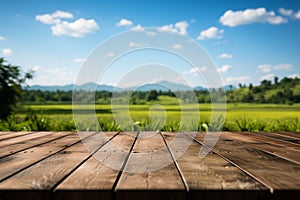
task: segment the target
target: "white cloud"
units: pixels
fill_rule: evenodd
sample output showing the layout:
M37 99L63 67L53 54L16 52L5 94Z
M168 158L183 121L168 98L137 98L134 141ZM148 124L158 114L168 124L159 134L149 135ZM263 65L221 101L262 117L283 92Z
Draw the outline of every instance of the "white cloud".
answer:
M256 68L259 69L261 72L266 73L270 73L273 69L278 70L290 70L292 69L292 65L290 64L279 64L275 65L267 64L264 64L260 65Z
M295 12L292 10L281 8L279 10L280 14L281 14L288 17L292 19L300 19L300 10L297 11L299 12Z
M64 19L71 19L74 17L73 14L68 12L57 10L57 11L51 14L36 15L35 19L45 24L53 25L51 26L52 34L58 36L62 36L62 35L74 37L78 38L81 37L85 36L87 34L93 33L99 29L100 28L96 21L93 19L87 19L81 18L72 22L64 21L61 20Z
M179 32L181 34L186 35L187 31L186 29L188 28L189 24L185 21L180 21L182 22L178 22L175 24L175 28L179 29L178 33Z
M241 76L239 77L228 77L226 80L228 84L240 83L244 84L245 83L249 83L251 80L252 79L248 76Z
M106 57L114 57L115 55L115 53L114 52L110 52L106 54Z
M292 16L293 12L292 10L284 9L285 8L280 8L279 11L280 14L287 16Z
M60 23L61 21L61 20L57 18L53 18L50 14L45 14L43 15L37 15L35 18L36 20L41 22L45 24L53 24Z
M272 65L268 64L262 64L263 65L259 65L257 68L264 73L268 73L271 72L272 69Z
M223 25L233 27L241 25L249 24L254 23L264 23L277 24L281 24L287 22L287 20L281 16L277 16L274 12L274 11L267 12L265 8L258 8L256 9L248 9L244 10L236 11L229 10L225 12L223 16L221 16L219 20Z
M178 50L182 48L182 45L180 44L176 44L172 45L172 48L176 50Z
M36 15L35 18L36 20L41 22L45 24L53 24L60 23L61 21L61 19L69 19L73 18L73 14L72 14L68 12L57 10L57 11L51 14Z
M187 29L189 25L188 22L184 21L180 21L180 22L175 23L175 25L173 24L165 25L157 28L158 31L163 32L179 33L183 35L186 35L187 33Z
M83 63L85 60L85 58L77 58L73 60L75 61L73 62L78 63Z
M157 34L155 32L147 31L146 31L144 27L139 24L135 26L130 30L137 32L143 32L147 35L149 36L153 36Z
M5 40L8 39L2 36L0 36L0 42L1 40Z
M135 26L130 30L132 30L138 32L144 32L145 31L144 27L143 27L139 24Z
M300 19L300 10L295 14L295 18Z
M36 67L32 67L37 69L35 78L27 82L31 85L37 84L42 85L63 85L67 84L74 83L76 79L76 75L78 72L72 67L64 67L54 68L35 66Z
M230 59L234 56L232 55L227 53L223 53L219 55L218 54L218 58L226 59Z
M78 38L81 37L85 36L87 34L93 33L99 29L99 25L97 23L94 19L91 19L87 20L83 18L81 18L73 22L62 21L64 22L56 24L55 25L51 27L53 35L61 36L64 35Z
M131 47L139 47L144 46L144 44L132 42L129 42L128 46Z
M8 48L4 48L3 50L2 48L2 54L5 56L11 56L13 54L12 50Z
M274 69L279 70L291 70L292 69L292 65L290 64L279 64L277 65L276 66L275 64Z
M121 19L116 25L117 26L124 26L128 27L133 25L133 22L127 19L123 19L125 18Z
M214 27L211 27L205 30L201 31L197 39L199 40L212 39L221 39L223 37L224 31L225 30L220 30L216 27L212 26Z
M261 77L260 80L273 80L275 76L272 72L271 74L268 74Z
M168 24L170 25L166 25L159 27L158 26L158 31L163 32L177 32L177 30L175 29L173 24Z
M57 18L62 18L69 19L73 18L73 14L71 14L71 13L59 10L58 10L52 14L52 17Z
M227 71L232 68L232 66L230 65L224 65L216 70L220 73L228 72Z
M198 73L202 73L206 71L207 69L207 67L205 66L201 67L194 67L191 69L187 71L184 71L183 74L188 74L186 75L192 74L190 75L196 76L200 74Z
M36 72L41 69L41 67L37 65L33 67L32 66L32 71Z
M283 9L285 8L280 8L279 10L280 14L281 14L288 17L292 19L300 19L300 10L297 11L299 12L294 12L293 10Z

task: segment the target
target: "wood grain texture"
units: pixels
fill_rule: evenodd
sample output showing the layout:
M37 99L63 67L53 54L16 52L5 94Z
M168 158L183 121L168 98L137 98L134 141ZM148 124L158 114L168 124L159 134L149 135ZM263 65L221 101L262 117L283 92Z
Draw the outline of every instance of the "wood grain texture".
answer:
M41 160L58 152L80 141L80 139L77 134L72 134L66 133L66 137L60 138L48 143L47 143L21 151L17 153L4 157L3 156L0 160L0 181L25 168L36 163ZM91 136L92 132L91 134L86 134L85 137Z
M257 135L254 135L250 133L243 133L243 137L241 137L241 134L226 132L222 134L225 139L230 139L242 142L246 142L247 144L252 146L267 153L274 155L295 163L300 164L300 146L292 144L287 144L282 142L278 140L272 140L272 139Z
M51 189L58 183L63 179L70 173L87 158L89 157L91 153L87 151L83 143L78 143L67 148L63 151L56 154L22 171L10 178L0 183L0 189L32 189L47 190ZM83 141L89 144L91 148L93 146L94 151L106 142L106 140L99 141L95 140L98 138L96 134L94 134ZM113 135L108 136L112 137Z
M282 135L293 138L298 139L300 139L300 132L280 132L276 133L272 132L272 134L277 134Z
M128 161L117 185L116 190L133 190L131 189L140 190L165 190L163 189L171 190L169 189L178 190L184 190L185 188L180 176L179 172L177 170L169 151L168 150L160 133L154 132L141 132L138 136L137 140L129 157Z
M70 190L74 189L83 190L112 190L118 174L133 143L135 138L123 132L117 135L94 154L94 156L89 159L59 185L57 186L56 191L59 192L59 190Z
M33 140L44 137L45 136L53 134L55 132L35 132L31 134L23 135L21 132L22 135L19 137L16 137L7 139L8 140L1 141L0 145L0 149L2 147L9 146L14 144L23 143L27 141L28 140ZM21 133L17 133L16 133L17 135Z
M235 135L234 140L240 140L248 144L248 143L252 144L252 143L264 145L262 144L269 144L274 145L274 146L279 148L286 147L293 150L300 151L300 146L296 144L283 141L284 140L279 140L271 137L267 137L263 135L259 134L255 134L248 132L244 132L240 133L236 132L235 133L227 132L223 132L226 134L222 134L226 136L227 134L232 136Z
M75 199L176 199L297 199L300 194L300 171L299 156L300 148L298 135L294 133L251 133L247 132L239 133L223 132L211 152L204 157L199 157L199 151L201 147L209 151L205 145L215 139L215 133L189 133L183 134L148 132L135 133L97 132L82 132L78 133L62 132L56 132L11 133L0 132L0 174L0 200L25 199L47 199L52 200ZM204 143L205 136L212 136ZM192 140L190 136L196 135L196 139ZM187 144L186 149L181 147Z
M174 133L163 133L164 137L172 152L177 159L177 162L190 190L258 190L264 190L268 189L255 180L250 177L235 166L215 153L211 152L202 158L199 155L201 145L200 145L187 135L183 133L178 133L175 140L174 137ZM181 148L186 144L183 143L190 144L190 146L185 150Z
M245 172L254 177L266 186L272 191L274 190L287 189L300 189L300 165L288 161L255 148L245 142L241 142L230 139L225 137L226 133L222 133L217 144L214 146L213 151L223 156L239 167ZM199 133L196 137L196 140L203 141L203 134ZM216 133L207 133L212 135Z
M32 132L0 132L0 141L8 139L22 136L34 133Z
M295 138L287 136L283 134L279 134L267 132L261 132L257 133L250 133L254 135L259 135L264 136L270 138L277 139L275 140L281 141L285 143L289 143L294 144L300 146L300 139Z
M2 143L3 145L0 149L0 158L6 156L10 155L23 150L49 142L65 136L74 133L68 132L39 132L32 134L23 136L2 141L1 142L0 147Z
M55 188L56 199L65 199L70 198L78 200L83 199L90 198L94 198L101 197L101 199L113 199L113 187L117 179L119 172L121 169L129 152L130 149L134 142L136 133L130 133L130 134L122 132L117 135L113 138L106 144L100 149L74 172ZM89 191L82 193L77 191Z

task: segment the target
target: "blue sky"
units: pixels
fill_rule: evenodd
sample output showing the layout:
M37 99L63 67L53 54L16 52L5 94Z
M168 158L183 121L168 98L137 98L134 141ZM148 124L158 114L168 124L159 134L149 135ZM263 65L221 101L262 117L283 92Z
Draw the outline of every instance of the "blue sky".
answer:
M0 56L4 56L9 62L19 65L25 70L35 69L35 77L29 84L52 85L61 85L75 82L83 60L102 42L114 35L138 27L155 27L173 30L193 39L203 47L216 65L223 80L224 84L252 83L257 84L263 79L272 79L275 75L281 78L285 76L300 77L300 1L294 0L287 0L257 1L253 0L245 1L232 1L200 0L190 1L178 0L150 1L146 0L142 1L126 0L121 1L111 0L90 1L68 0L53 0L49 1L35 0L11 0L1 2L0 20L2 25L0 32ZM113 75L109 73L102 83L115 84L125 71L126 66L116 65ZM180 71L194 85L202 84L193 77L193 70ZM202 71L203 67L197 70Z

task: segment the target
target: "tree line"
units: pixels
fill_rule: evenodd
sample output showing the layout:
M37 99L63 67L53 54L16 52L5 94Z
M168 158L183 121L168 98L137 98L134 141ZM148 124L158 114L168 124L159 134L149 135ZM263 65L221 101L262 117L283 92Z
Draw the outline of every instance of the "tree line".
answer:
M239 84L239 89L238 89L227 92L227 102L232 103L237 103L241 102L248 103L268 103L283 104L287 104L300 103L300 79L296 77L294 78L285 77L279 81L279 78L275 76L273 81L269 80L264 80L260 82L260 85L254 86L250 82L249 86Z
M287 104L300 103L300 78L291 78L285 77L279 81L279 77L275 77L273 82L269 80L263 80L257 87L250 83L248 86L240 84L238 89L228 89L223 95L221 90L216 89L208 90L186 91L177 91L174 93L171 91L158 91L154 90L148 91L137 91L133 92L129 91L122 91L114 93L109 91L96 91L95 93L87 91L75 91L75 96L72 91L55 91L23 90L22 103L71 103L73 94L76 98L73 100L83 103L87 103L95 101L95 103L103 104L107 104L111 103L112 95L117 99L126 101L126 97L130 96L129 104L146 104L147 102L159 100L159 96L175 97L187 103L194 102L193 97L195 94L198 103L211 103L211 94L213 93L216 97L214 102L218 102L223 100L225 94L227 103L264 103Z

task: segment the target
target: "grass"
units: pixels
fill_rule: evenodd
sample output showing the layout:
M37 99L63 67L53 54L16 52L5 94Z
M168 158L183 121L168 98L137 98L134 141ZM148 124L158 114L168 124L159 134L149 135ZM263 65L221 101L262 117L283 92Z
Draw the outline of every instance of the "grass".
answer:
M122 115L122 110L120 106L117 110L112 110L112 105L95 105L96 116L99 121L95 124L90 121L87 114L91 111L91 105L80 105L79 109L81 113L79 117L80 119L80 130L95 130L110 131L131 130L151 130L176 131L180 130L185 131L193 130L204 131L213 131L217 130L232 131L283 131L300 132L300 104L289 105L267 104L227 104L226 112L217 106L215 120L211 121L211 110L212 108L210 104L199 104L199 113L197 110L198 105L186 104L182 108L171 99L163 97L160 101L153 102L143 105L129 105L129 117L133 120L120 126L113 118L113 111L117 115ZM0 121L0 130L11 131L26 131L30 130L41 131L75 131L76 127L73 118L72 109L72 105L25 105L5 121ZM182 118L181 111L188 117L181 125ZM189 120L189 118L194 119L198 118L200 113L200 120ZM160 106L152 106L156 104L160 104Z

